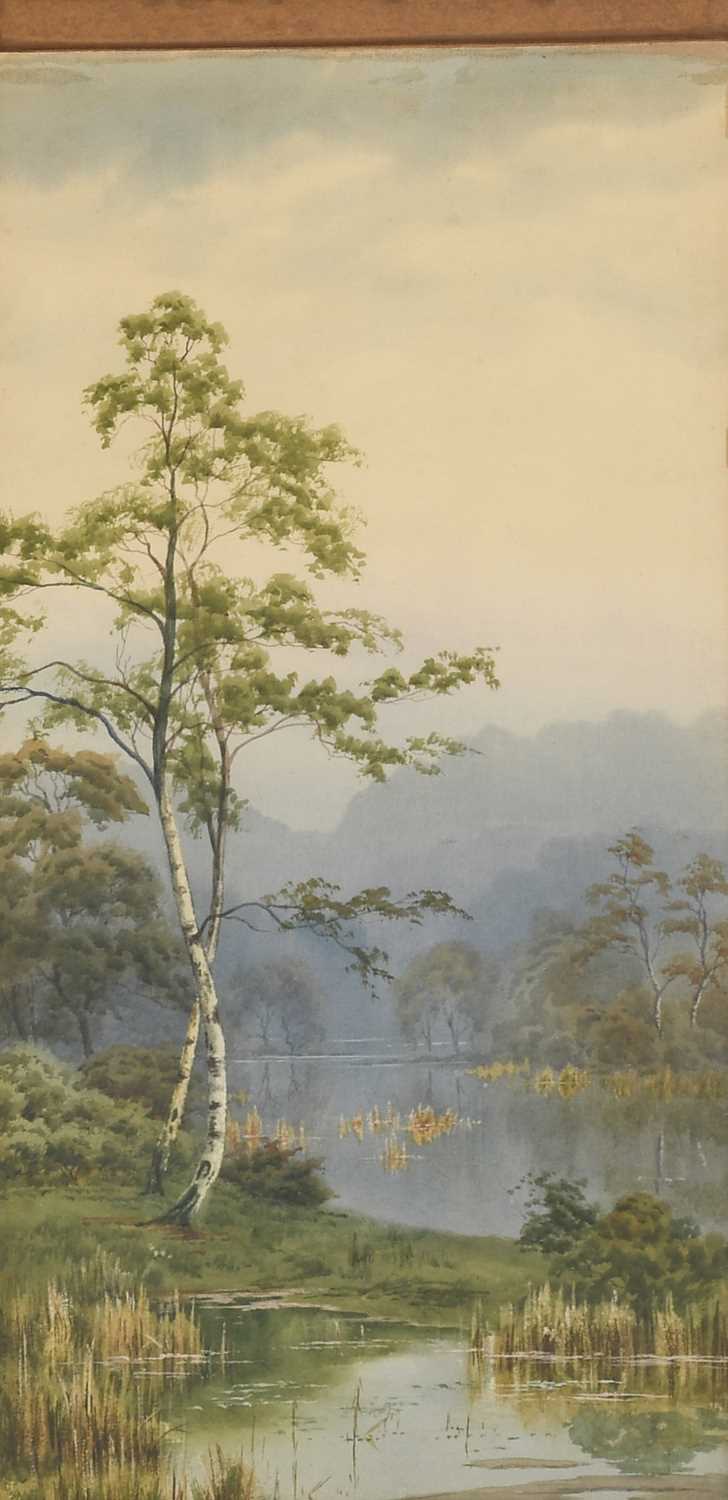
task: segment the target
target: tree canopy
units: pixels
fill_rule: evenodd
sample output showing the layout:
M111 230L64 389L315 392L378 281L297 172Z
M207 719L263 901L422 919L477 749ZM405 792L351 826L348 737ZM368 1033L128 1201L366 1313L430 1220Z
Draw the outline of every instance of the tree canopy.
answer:
M121 368L90 384L84 393L87 410L104 448L130 423L141 435L132 478L78 507L57 530L38 514L0 520L0 705L43 708L45 732L70 723L76 730L100 729L125 753L149 789L159 816L177 914L196 994L180 1064L180 1089L188 1078L201 1019L205 1037L209 1093L207 1136L193 1179L169 1215L184 1223L197 1212L219 1173L224 1149L227 1099L224 1034L212 975L224 904L225 844L242 805L232 772L240 754L264 736L302 728L330 754L351 759L363 776L379 782L398 765L436 772L440 756L464 747L438 732L387 740L379 728L382 709L399 702L449 694L470 683L497 687L493 652L487 647L432 653L412 672L389 664L355 689L339 684L330 664L358 649L370 655L398 649L400 637L383 619L357 606L331 610L320 605L311 582L329 577L359 580L364 559L355 542L357 517L336 495L331 473L359 457L336 426L316 427L303 417L243 410L244 390L222 361L226 332L180 291L157 295L147 310L120 320ZM49 655L31 666L22 651L45 627L40 604L50 590L59 600L80 596L97 650L93 661ZM210 872L204 911L196 911L180 833L180 818L209 840ZM325 659L322 671L297 670L299 656ZM99 627L110 622L117 641L112 660ZM271 553L285 555L285 566L269 571ZM302 562L304 577L291 570L291 553ZM180 1119L180 1099L175 1097L169 1115Z

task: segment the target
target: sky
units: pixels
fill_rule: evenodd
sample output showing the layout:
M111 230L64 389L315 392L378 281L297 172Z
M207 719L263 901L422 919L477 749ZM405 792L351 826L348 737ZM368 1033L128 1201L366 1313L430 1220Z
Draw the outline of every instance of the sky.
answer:
M3 262L0 426L3 506L60 515L127 476L129 450L102 451L81 407L82 387L119 364L117 321L171 287L188 292L230 332L227 366L245 381L249 411L274 407L342 425L366 463L341 476L341 496L361 509L368 568L357 588L331 586L328 597L378 610L405 631L405 665L443 646L497 645L502 687L398 712L397 733L434 727L466 737L491 722L528 734L554 719L599 719L617 708L659 710L682 722L726 702L728 691L726 444L728 311L726 95L728 52L670 49L478 51L7 57L0 67ZM353 771L292 736L279 736L246 761L244 792L261 810L299 827L332 827L357 786ZM66 651L92 656L98 629L71 605L53 632Z

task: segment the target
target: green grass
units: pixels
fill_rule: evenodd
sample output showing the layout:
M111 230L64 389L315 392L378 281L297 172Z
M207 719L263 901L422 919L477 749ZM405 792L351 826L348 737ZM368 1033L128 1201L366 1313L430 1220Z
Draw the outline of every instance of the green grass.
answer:
M344 1212L275 1206L248 1199L231 1185L219 1184L200 1227L186 1232L149 1224L157 1205L128 1188L104 1192L97 1188L39 1192L26 1188L5 1193L0 1200L0 1295L6 1277L28 1286L58 1274L61 1267L92 1255L99 1244L112 1251L132 1274L143 1275L149 1292L292 1291L312 1303L321 1302L346 1310L442 1325L456 1323L478 1298L487 1315L524 1294L530 1281L544 1280L546 1268L540 1255L520 1253L512 1240L495 1237L475 1237L392 1226Z

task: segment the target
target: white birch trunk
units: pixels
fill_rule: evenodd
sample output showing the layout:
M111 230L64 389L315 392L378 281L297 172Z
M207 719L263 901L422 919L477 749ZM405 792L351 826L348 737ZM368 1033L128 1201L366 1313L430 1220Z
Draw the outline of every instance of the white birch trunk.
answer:
M162 1193L171 1153L180 1130L185 1111L190 1081L196 1055L200 1028L200 1005L195 997L190 1013L184 1039L180 1053L177 1074L166 1118L154 1148L146 1191Z
M227 1113L227 1089L224 1034L220 1020L216 991L204 944L200 936L172 800L164 785L160 793L159 809L177 912L194 980L198 1018L205 1037L208 1085L208 1111L206 1139L192 1181L164 1216L165 1221L187 1224L198 1212L219 1174L224 1154ZM189 1071L195 1053L190 1051ZM188 1032L191 1037L192 1015Z
M154 1148L147 1185L147 1192L162 1193L172 1151L182 1125L197 1050L201 1019L199 1001L195 998L191 1010L179 1058L177 1075L166 1118ZM224 897L224 858L225 826L218 833L219 842L216 856L212 907L205 948L208 966L213 971L219 940Z

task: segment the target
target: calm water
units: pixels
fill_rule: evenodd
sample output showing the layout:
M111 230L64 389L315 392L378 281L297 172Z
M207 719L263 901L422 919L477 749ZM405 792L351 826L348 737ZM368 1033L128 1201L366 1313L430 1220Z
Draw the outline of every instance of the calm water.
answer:
M617 1101L605 1098L596 1109L591 1094L569 1100L542 1097L508 1081L485 1085L467 1075L464 1066L337 1057L235 1061L230 1066L231 1089L246 1094L246 1103L232 1103L239 1118L255 1104L267 1133L274 1133L278 1119L304 1129L307 1149L324 1158L327 1179L342 1205L383 1219L475 1234L518 1234L524 1196L512 1191L527 1172L548 1170L586 1179L591 1193L606 1204L625 1191L643 1187L669 1199L678 1211L694 1213L705 1227L728 1228L728 1115L724 1104L711 1101ZM458 1118L454 1130L426 1145L413 1145L405 1130L365 1130L361 1141L352 1132L340 1139L340 1120L377 1107L384 1116L389 1102L403 1119L418 1104L431 1105L439 1113L452 1109ZM388 1139L406 1143L407 1159L404 1169L391 1172L383 1161Z
M263 1493L275 1500L313 1500L314 1496L373 1500L505 1486L543 1479L700 1472L725 1475L728 1495L728 1372L705 1365L673 1367L477 1363L469 1349L468 1331L437 1332L308 1309L269 1309L241 1296L202 1302L205 1343L219 1349L224 1324L228 1358L224 1369L214 1360L209 1375L177 1390L172 1409L174 1459L189 1473L201 1472L212 1444L253 1461ZM303 1134L307 1150L322 1156L339 1205L394 1221L473 1233L518 1233L524 1196L512 1191L527 1172L549 1170L587 1179L590 1191L606 1203L633 1187L657 1191L706 1225L728 1227L727 1118L722 1104L633 1102L545 1097L505 1082L484 1086L456 1065L340 1058L240 1060L230 1066L234 1113L241 1119L255 1105L268 1135L282 1119ZM454 1113L452 1129L430 1143L416 1145L405 1129L408 1112L420 1104ZM373 1131L365 1119L375 1105L384 1117L390 1103L401 1122ZM384 1160L390 1142L407 1145L405 1164L393 1172ZM341 1135L341 1121L361 1114L358 1130Z
M223 1323L229 1355L226 1367L180 1391L173 1405L175 1463L192 1475L203 1471L209 1446L219 1444L230 1457L242 1454L254 1464L263 1493L286 1500L306 1500L313 1495L379 1500L564 1477L704 1472L725 1475L728 1494L728 1405L725 1376L708 1367L619 1368L535 1363L504 1366L474 1360L465 1333L437 1333L310 1310L255 1310L255 1304L232 1300L221 1306L203 1304L203 1325L208 1346L220 1346Z

